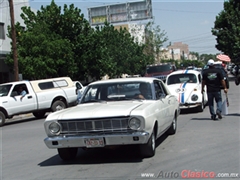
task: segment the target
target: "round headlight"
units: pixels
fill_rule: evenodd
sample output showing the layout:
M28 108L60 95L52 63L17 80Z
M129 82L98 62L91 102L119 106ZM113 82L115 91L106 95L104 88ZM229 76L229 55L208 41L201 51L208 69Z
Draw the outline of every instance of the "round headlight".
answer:
M56 122L52 122L49 126L49 130L52 134L56 134L55 135L59 133L61 128L59 124Z
M195 93L193 96L192 94L191 100L193 101L197 101L198 99L198 97Z
M133 119L130 119L129 123L129 127L134 130L138 130L139 129L141 125L141 121L140 120L136 118L131 118Z

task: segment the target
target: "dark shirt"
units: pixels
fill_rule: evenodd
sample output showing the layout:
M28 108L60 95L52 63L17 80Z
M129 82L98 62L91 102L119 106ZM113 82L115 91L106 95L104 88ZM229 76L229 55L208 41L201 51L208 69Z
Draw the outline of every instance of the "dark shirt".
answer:
M220 69L216 68L208 68L210 69L205 69L203 72L203 81L204 79L207 87L207 92L216 92L221 91L221 84L222 86L221 82L224 78L222 73Z

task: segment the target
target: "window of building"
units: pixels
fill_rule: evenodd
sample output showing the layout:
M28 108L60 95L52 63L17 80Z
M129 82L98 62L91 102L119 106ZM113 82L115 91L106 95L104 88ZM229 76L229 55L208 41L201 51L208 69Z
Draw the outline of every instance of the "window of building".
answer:
M1 23L0 21L0 39L5 39L5 32L4 27L4 23Z

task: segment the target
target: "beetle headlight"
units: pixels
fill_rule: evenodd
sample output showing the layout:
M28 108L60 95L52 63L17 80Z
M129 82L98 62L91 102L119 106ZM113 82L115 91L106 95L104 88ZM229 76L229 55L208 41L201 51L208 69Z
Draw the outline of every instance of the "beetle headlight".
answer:
M129 127L133 130L139 130L141 126L141 120L135 117L134 117L130 119L129 123Z
M55 122L52 122L49 126L48 128L51 134L56 135L60 133L60 131L61 127L59 123Z
M193 101L197 101L198 99L198 95L194 94L191 96L191 100Z

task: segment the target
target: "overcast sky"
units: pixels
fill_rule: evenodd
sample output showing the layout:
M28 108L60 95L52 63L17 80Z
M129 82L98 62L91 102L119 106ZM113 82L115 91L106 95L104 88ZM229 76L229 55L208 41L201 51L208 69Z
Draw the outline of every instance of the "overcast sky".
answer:
M152 4L154 20L155 24L160 26L161 29L165 31L167 36L169 40L167 44L176 42L182 42L189 45L189 50L194 52L198 52L201 54L211 54L220 53L215 47L216 42L215 38L217 38L211 34L211 30L214 26L214 22L216 17L223 9L223 4L224 0L164 0L152 0ZM84 14L86 19L88 19L87 9L92 7L101 6L112 4L124 3L133 1L119 0L114 1L112 0L74 0L70 1L66 0L55 0L55 3L62 7L65 4L73 4L77 7L81 9ZM51 0L30 0L30 6L33 8L38 10L41 6L41 5L45 6L50 4ZM146 23L146 20L139 22L142 23Z

